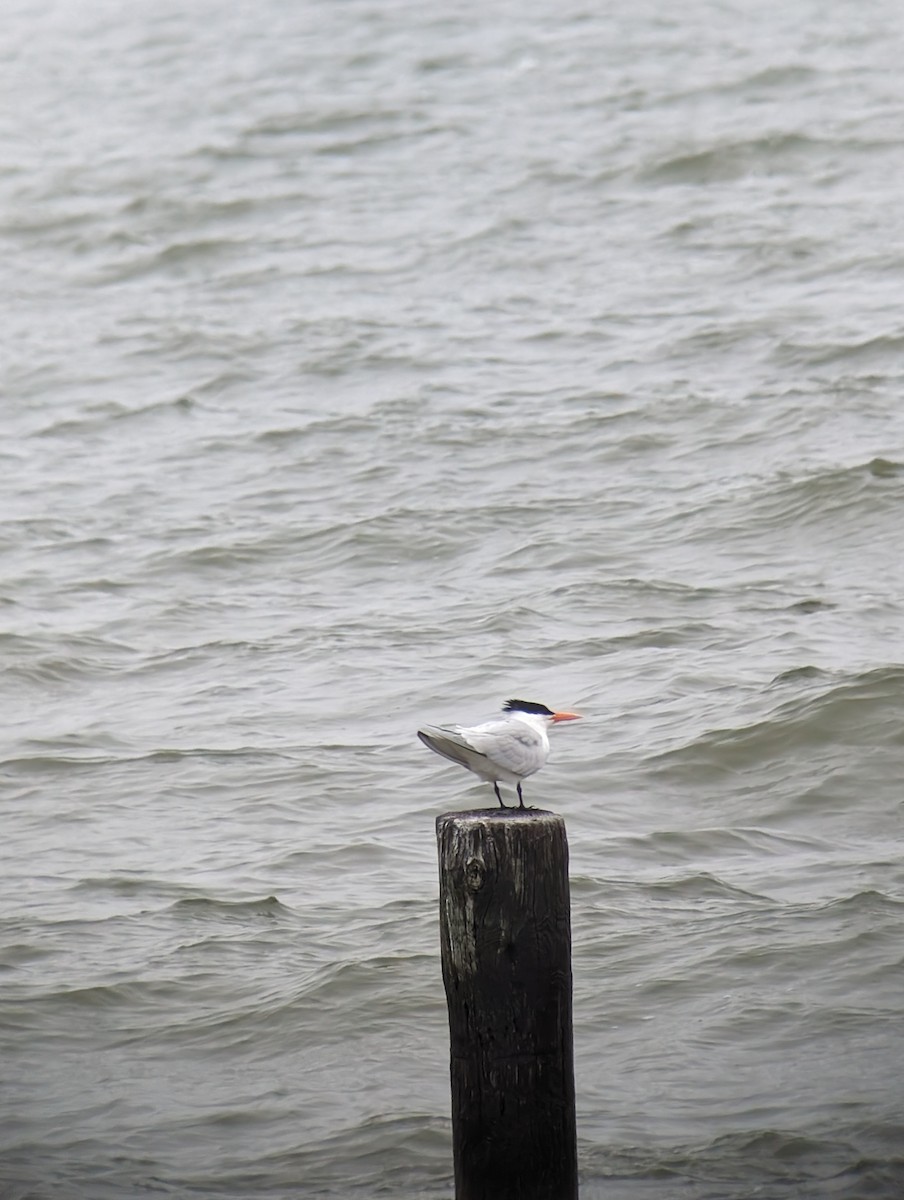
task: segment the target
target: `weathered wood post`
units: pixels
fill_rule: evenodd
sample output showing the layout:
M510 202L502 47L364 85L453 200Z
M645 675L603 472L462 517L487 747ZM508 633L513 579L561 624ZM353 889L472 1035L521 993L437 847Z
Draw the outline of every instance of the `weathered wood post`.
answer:
M563 818L546 811L497 809L444 814L437 819L440 883L441 954L450 1025L453 1151L457 1200L575 1200L578 1194L573 1053L570 911L567 840Z

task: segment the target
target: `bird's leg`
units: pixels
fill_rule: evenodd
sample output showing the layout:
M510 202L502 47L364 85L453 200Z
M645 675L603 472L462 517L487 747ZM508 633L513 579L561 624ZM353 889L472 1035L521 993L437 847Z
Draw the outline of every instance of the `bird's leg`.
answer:
M498 787L498 783L494 781L494 790L499 803L502 808L508 808L509 806L505 805L503 801Z
M517 793L519 801L519 808L523 809L533 807L531 806L525 806L523 799L521 783L519 782L517 785Z

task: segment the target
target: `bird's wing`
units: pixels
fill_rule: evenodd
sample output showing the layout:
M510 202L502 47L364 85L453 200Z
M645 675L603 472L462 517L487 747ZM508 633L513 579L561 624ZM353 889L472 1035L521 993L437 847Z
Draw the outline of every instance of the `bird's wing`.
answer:
M523 778L537 771L544 764L548 751L548 743L539 732L519 720L499 720L486 723L468 731L468 741L474 749L481 752L516 778Z
M418 730L418 737L431 750L453 762L486 777L488 771L492 774L492 766L487 760L487 756L471 743L459 729L444 727L426 726Z

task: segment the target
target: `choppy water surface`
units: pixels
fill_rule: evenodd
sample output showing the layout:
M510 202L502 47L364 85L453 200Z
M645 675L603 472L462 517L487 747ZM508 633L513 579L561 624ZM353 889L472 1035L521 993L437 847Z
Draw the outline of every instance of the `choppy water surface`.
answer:
M5 1200L112 1200L153 1193L183 1197L449 1197L452 1188L445 1013L438 963L434 816L486 803L488 789L427 754L412 735L419 720L475 719L512 694L581 710L586 720L563 730L527 798L565 814L571 841L581 1195L616 1200L899 1197L904 1189L902 759L904 755L904 554L902 13L896 5L719 4L421 6L410 3L46 3L9 5L4 19L0 278L4 294L0 468L3 867L0 873L0 1189Z

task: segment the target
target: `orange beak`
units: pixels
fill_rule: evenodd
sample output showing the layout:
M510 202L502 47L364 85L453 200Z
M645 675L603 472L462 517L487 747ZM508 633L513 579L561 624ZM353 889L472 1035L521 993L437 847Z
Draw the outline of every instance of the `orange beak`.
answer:
M580 719L580 714L565 712L555 712L552 716L553 723Z

